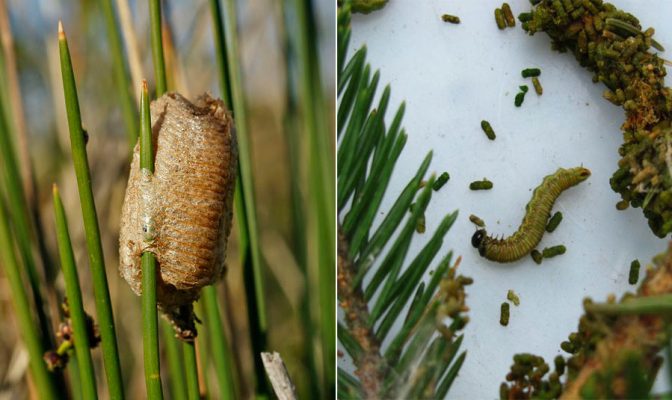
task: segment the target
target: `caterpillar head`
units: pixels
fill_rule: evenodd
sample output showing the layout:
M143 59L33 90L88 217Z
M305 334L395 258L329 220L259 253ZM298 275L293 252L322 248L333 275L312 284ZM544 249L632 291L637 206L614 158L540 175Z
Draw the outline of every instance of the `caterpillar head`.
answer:
M576 168L577 174L580 180L579 182L586 180L589 176L590 178L591 173L589 169L582 167L578 167Z
M485 239L487 236L485 229L478 229L474 234L471 239L471 243L473 247L478 249L480 254L483 255L485 251L485 247L484 245Z

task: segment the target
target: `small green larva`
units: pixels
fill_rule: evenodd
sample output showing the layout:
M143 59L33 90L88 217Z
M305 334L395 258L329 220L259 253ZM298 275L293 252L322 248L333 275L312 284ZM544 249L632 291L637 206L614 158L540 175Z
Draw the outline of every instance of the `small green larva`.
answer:
M629 207L629 202L626 200L620 200L616 205L616 209L620 211L625 210Z
M551 258L560 255L564 254L566 251L566 247L563 245L558 245L556 246L549 247L543 249L542 254L543 258Z
M638 282L639 278L639 273L641 266L639 260L635 259L637 260L632 261L629 272L629 284L634 285Z
M442 16L442 20L445 22L447 22L455 24L459 24L460 22L460 18L457 16L447 14L443 14Z
M507 326L509 322L510 314L510 307L509 303L505 302L504 301L501 305L500 310L500 324L503 326Z
M531 21L533 18L533 14L529 12L522 12L524 13L520 13L518 17L519 21L523 23Z
M501 9L506 23L508 27L515 27L515 17L514 17L511 9L509 4L505 2L504 4L503 2Z
M566 367L565 359L560 355L559 355L554 358L555 370L558 374L558 375L562 375L565 371L565 365Z
M543 255L537 249L533 249L530 254L534 262L539 265L540 264L542 263L543 259Z
M532 77L532 80L533 86L537 95L541 96L543 93L543 88L538 78L539 77Z
M142 290L140 256L143 251L150 251L155 254L158 262L157 297L158 307L174 327L178 336L184 340L192 340L196 335L192 302L199 297L200 289L219 280L224 272L225 251L232 220L232 203L237 167L237 149L233 120L222 102L204 94L193 104L177 93L168 93L151 103L151 115L155 156L155 170L153 175L139 168L139 145L135 147L121 216L120 237L120 272L136 294L140 295Z
M542 71L538 68L526 68L521 71L521 75L523 78L536 77L540 76L541 72Z
M519 297L513 290L509 289L507 293L507 300L511 301L515 306L519 306L520 304L520 299Z
M482 179L484 180L479 181L475 181L471 182L469 186L470 190L488 190L492 189L493 185L493 183L486 178Z
M481 120L481 127L490 141L491 140L495 140L496 136L494 131L489 122L485 120Z
M448 172L443 172L436 180L431 188L435 191L437 191L441 189L447 182L450 178L450 176Z
M502 11L499 7L494 10L494 14L497 25L500 30L502 30L506 28L506 21Z
M554 231L559 225L561 222L563 218L563 216L561 212L556 212L549 220L547 225L546 227L546 231L550 233Z
M469 220L476 225L481 228L485 226L485 225L482 219L477 216L473 214L472 213L469 217Z
M551 210L556 199L563 191L580 183L590 177L590 171L582 167L568 169L560 168L554 174L546 176L538 187L534 190L532 198L526 207L526 213L517 232L505 239L500 239L489 237L484 229L480 229L475 232L471 239L472 246L478 249L480 255L490 260L503 263L515 261L532 251L542 239Z

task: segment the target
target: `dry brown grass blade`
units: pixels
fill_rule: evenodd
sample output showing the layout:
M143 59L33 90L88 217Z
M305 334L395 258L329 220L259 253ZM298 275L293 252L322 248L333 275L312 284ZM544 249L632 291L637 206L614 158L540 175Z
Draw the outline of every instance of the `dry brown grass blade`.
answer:
M35 196L32 167L31 166L26 124L25 119L25 115L22 103L22 99L16 67L16 57L14 51L14 45L9 18L7 11L7 4L5 0L0 0L0 39L2 43L3 58L5 59L5 66L10 104L12 123L15 129L15 137L23 185L27 200L29 204L34 204Z
M126 50L133 87L136 88L141 87L142 79L147 74L143 74L142 65L137 38L133 24L133 20L127 0L116 0L117 7L121 31ZM136 103L140 104L140 92L134 89L133 93L135 97Z

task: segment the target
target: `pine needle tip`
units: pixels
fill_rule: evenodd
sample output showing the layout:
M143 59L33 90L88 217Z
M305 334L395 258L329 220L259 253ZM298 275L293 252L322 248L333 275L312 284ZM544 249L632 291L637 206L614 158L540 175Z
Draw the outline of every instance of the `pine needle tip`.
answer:
M58 36L59 40L66 40L65 32L64 31L62 22L59 18L58 25Z

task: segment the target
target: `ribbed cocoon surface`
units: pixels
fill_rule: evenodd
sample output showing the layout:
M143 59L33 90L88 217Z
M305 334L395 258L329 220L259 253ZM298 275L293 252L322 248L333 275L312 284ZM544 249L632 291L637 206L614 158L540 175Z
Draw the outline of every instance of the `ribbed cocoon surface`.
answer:
M237 151L233 120L221 101L204 94L193 104L177 93L167 93L150 104L155 166L154 175L140 168L139 144L134 148L128 184L122 210L120 233L120 272L136 294L140 295L142 291L141 253L149 250L156 255L158 265L157 298L159 308L173 324L179 337L188 340L196 336L192 304L198 297L201 287L217 282L224 270L225 252L232 221L232 203L237 167Z

